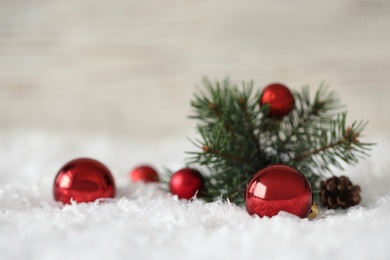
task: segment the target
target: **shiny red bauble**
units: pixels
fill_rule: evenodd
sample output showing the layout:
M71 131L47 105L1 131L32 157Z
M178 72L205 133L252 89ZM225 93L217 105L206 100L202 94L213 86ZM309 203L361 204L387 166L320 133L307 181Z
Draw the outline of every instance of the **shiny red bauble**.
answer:
M294 98L291 92L285 85L278 83L273 83L264 88L264 89L259 102L261 106L265 105L269 105L269 112L268 114L270 117L281 118L289 114L293 110L294 106Z
M55 178L53 192L55 201L60 201L66 204L70 204L72 199L76 202L92 202L100 198L113 198L115 195L115 183L112 175L107 167L101 163L95 160L87 158L80 158L71 161L66 164L60 169Z
M248 184L245 193L245 204L247 212L251 215L255 214L261 217L265 216L270 217L277 215L280 211L284 211L293 214L302 218L306 218L310 211L312 204L312 190L308 181L305 176L293 168L283 165L278 164L267 167L255 174Z
M191 199L195 195L199 195L204 187L204 179L200 172L194 169L188 168L183 168L172 175L169 186L172 194L177 195L181 199Z
M130 179L134 182L139 182L139 181L147 183L148 182L159 182L159 177L157 172L153 167L146 165L142 165L133 169L130 173Z

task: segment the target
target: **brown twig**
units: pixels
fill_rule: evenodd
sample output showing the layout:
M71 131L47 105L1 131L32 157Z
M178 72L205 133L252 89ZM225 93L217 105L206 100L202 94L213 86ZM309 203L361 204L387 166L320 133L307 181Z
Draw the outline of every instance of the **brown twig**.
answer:
M291 161L298 162L303 160L307 158L320 153L329 149L331 149L337 146L344 144L347 140L344 138L342 138L342 139L335 143L331 144L328 145L314 150L307 153L304 153L293 158Z
M209 105L209 107L215 114L218 118L218 119L222 121L224 126L227 131L231 133L233 138L236 138L236 134L233 129L222 116L222 115L218 108L214 102L211 102Z
M229 159L242 162L243 163L250 165L251 163L250 161L243 157L238 155L221 152L217 150L213 149L206 145L204 145L203 148L203 152L205 153L209 153L214 155L223 157Z
M261 152L260 142L259 141L254 134L254 128L252 123L247 112L246 106L242 105L245 101L244 98L240 98L239 100L240 106L245 116L245 120L249 127L250 136L255 144L259 152Z

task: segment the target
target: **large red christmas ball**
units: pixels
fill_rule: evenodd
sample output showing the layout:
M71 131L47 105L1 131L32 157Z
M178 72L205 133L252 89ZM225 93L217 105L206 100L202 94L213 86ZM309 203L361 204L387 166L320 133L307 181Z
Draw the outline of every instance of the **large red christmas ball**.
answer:
M259 102L261 106L268 104L269 106L269 113L268 115L272 117L281 118L289 114L293 110L294 106L294 98L291 92L285 85L278 83L273 83L264 88Z
M172 194L177 195L181 199L191 199L195 194L199 195L204 187L204 179L200 172L194 169L188 168L183 168L172 175L169 186Z
M284 211L293 214L302 218L306 218L310 211L312 204L312 192L310 184L304 175L293 168L283 165L278 164L267 167L255 174L248 184L245 193L245 205L248 213L251 215L255 214L261 217L266 216L271 217L277 215L280 211Z
M115 195L115 183L112 175L107 167L101 163L95 160L87 158L78 158L67 163L60 169L55 178L53 192L55 200L68 204L70 204L72 199L77 202L92 202L100 198L113 198Z
M146 165L142 165L133 169L130 174L130 178L133 182L137 182L139 181L147 183L148 182L159 182L159 177L157 172L153 167Z

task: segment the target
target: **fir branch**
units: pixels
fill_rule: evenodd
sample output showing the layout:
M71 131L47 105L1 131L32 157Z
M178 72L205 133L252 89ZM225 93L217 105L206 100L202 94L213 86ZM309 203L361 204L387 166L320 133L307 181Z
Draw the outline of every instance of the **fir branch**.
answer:
M358 139L366 124L362 122L354 122L351 127L346 127L346 112L339 114L336 119L330 120L322 123L315 132L310 132L310 138L305 139L307 140L305 147L296 147L297 153L285 163L298 167L303 164L311 166L311 170L315 171L317 167L324 171L331 171L330 166L335 166L341 169L343 168L337 159L337 158L342 160L349 164L354 164L358 162L358 154L364 154L371 144L365 143L361 143Z
M233 84L227 79L222 82L211 82L208 78L203 78L203 87L194 95L194 99L191 103L195 113L189 117L197 120L200 139L191 142L201 151L190 152L189 164L205 165L208 170L205 175L206 187L202 197L208 201L218 198L228 199L233 202L239 204L243 203L243 196L247 183L255 173L270 164L275 163L283 163L293 167L305 174L313 188L321 180L323 172L331 172L331 166L342 168L340 160L353 164L358 161L360 155L364 157L372 144L360 142L359 138L366 124L362 122L355 122L347 129L346 124L346 113L340 113L340 100L323 83L316 92L312 101L308 86L304 87L300 92L294 92L295 108L289 115L281 119L277 119L267 116L269 108L265 106L259 106L259 101L261 90L253 91L253 82L243 83L241 88Z
M320 122L326 121L332 118L336 112L342 107L339 100L333 91L329 92L327 85L321 84L315 94L314 102L311 102L310 94L310 90L308 86L302 88L301 92L294 92L295 101L295 108L287 119L289 121L283 124L284 129L283 129L286 141L290 140L295 137L296 138L305 133L304 128L315 128L318 124Z

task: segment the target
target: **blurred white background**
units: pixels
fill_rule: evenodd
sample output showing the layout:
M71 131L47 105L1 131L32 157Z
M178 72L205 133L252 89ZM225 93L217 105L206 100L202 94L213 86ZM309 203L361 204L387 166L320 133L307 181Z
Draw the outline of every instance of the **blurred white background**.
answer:
M151 140L184 133L196 125L185 117L190 114L190 101L196 85L204 75L218 80L228 75L234 82L253 79L259 88L273 81L283 82L296 90L307 83L315 89L323 80L336 90L349 111L349 119L370 120L365 135L388 135L390 104L390 0L332 0L328 1L310 0L281 1L249 0L167 0L163 1L149 0L144 1L124 0L102 1L0 0L0 131L5 132L19 130L41 130L73 134L101 134Z

